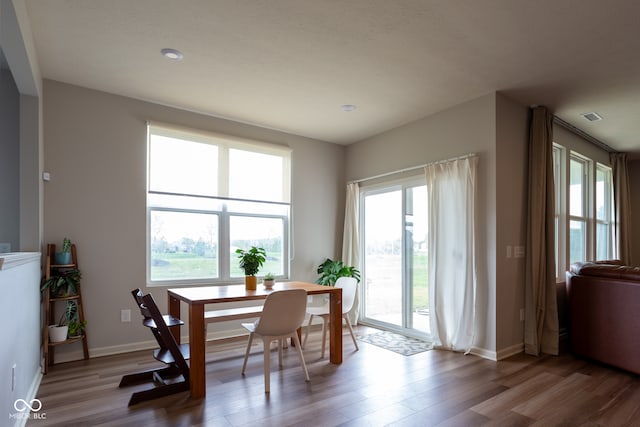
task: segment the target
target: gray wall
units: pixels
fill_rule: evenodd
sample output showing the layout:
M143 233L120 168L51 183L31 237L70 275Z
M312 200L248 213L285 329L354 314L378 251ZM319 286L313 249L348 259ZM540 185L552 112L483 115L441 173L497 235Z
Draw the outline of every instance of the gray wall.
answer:
M138 286L154 293L162 309L166 308L166 287L145 288L146 170L146 119L284 145L292 148L292 233L293 241L291 277L297 280L313 281L316 277L315 267L327 257L339 255L337 244L341 239L344 204L344 147L332 144L135 100L53 81L44 80L44 124L45 168L51 175L51 181L45 184L45 241L59 244L66 235L77 244L79 266L83 275L83 294L89 344L93 356L135 348L136 344L151 338L147 329L140 327L133 310L134 323L120 323L120 309L134 308L130 291ZM69 345L55 353L78 352Z
M520 320L520 309L524 307L525 269L525 257L515 258L515 246L526 247L528 150L528 138L529 112L527 108L511 101L506 97L498 95L496 101L496 203L495 207L496 227L496 330L498 358L520 350L520 345L523 341L523 324ZM511 246L511 258L507 253L507 246Z
M490 358L496 357L496 186L496 94L492 93L400 127L347 147L346 180L360 179L474 152L479 155L478 188L478 254L478 321L476 335L476 352ZM518 308L509 306L500 308L509 312Z
M6 68L0 68L0 201L0 243L10 243L10 251L19 251L19 232L20 228L19 195L20 186L19 177L19 156L20 146L19 123L19 99L20 95L10 71Z

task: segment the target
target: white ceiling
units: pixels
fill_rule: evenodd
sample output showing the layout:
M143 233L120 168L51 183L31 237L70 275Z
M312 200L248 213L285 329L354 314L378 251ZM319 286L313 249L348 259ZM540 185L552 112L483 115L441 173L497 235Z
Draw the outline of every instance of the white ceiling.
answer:
M547 105L558 117L620 151L640 151L640 1L633 0L206 0L26 0L27 8L42 77L191 110L340 144L352 143L496 90L525 105ZM166 46L184 52L182 62L171 62L159 54ZM597 111L605 120L591 123L581 118L579 113ZM340 109L341 104L356 104L358 109L347 114Z

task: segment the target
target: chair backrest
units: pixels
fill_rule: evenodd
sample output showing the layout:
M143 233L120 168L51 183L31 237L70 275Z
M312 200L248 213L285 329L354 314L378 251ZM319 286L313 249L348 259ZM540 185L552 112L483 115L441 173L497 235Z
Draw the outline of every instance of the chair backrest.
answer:
M304 321L306 313L307 299L307 294L305 290L301 289L294 289L290 290L275 291L267 296L260 319L257 323L255 331L259 334L276 336L286 334L296 330Z
M174 337L170 331L163 317L158 308L151 293L142 296L141 313L145 308L150 313L151 317L155 323L156 327L152 329L153 333L157 340L161 350L166 350L170 352L174 362L178 367L185 380L189 381L189 368L179 347Z
M144 294L140 288L138 288L131 291L131 292L136 303L140 310L140 312L144 319L150 319L153 317L148 309L144 304L143 299Z
M352 277L341 277L336 280L335 287L343 288L342 295L342 308L343 314L348 312L352 309L355 299L356 292L357 286L357 280Z

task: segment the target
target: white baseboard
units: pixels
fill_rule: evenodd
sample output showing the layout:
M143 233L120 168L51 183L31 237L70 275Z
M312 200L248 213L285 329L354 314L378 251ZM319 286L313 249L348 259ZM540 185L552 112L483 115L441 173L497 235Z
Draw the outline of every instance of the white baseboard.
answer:
M470 353L477 356L493 361L497 361L497 357L496 352L492 351L482 348L476 347L472 347Z
M520 353L524 352L524 343L519 343L502 349L497 351L497 360L502 360L504 359Z
M498 361L523 352L524 350L524 343L520 343L498 350L497 352L477 347L473 347L470 353L483 358L494 361Z

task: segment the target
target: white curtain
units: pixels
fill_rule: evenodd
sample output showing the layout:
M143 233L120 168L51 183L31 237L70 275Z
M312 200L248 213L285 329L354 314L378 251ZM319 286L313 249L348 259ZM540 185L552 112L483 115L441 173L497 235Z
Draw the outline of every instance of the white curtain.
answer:
M478 156L470 157L432 164L426 167L426 174L429 198L429 245L428 266L429 274L431 330L434 347L448 350L470 352L474 340L476 309L475 232L475 199Z
M359 187L358 183L351 183L347 185L345 211L345 216L343 237L342 260L345 265L353 266L360 270L360 242L359 219ZM355 301L352 309L349 313L349 318L353 325L357 324L359 309L359 292L357 292Z

